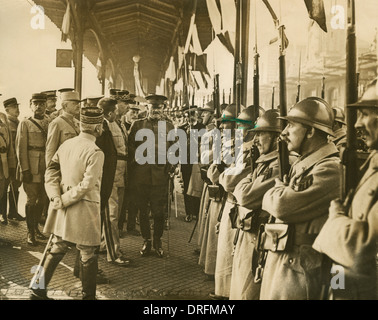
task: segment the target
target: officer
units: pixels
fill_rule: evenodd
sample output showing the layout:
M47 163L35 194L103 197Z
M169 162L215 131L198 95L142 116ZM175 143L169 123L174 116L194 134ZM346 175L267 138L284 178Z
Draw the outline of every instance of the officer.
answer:
M48 131L46 146L46 164L48 164L59 147L63 142L78 135L80 131L79 124L80 102L79 92L71 91L73 92L65 92L61 94L62 107L63 111L61 115L56 118L49 124Z
M57 99L56 90L51 90L47 91L44 91L40 93L46 94L47 98L45 115L49 122L51 122L56 116L56 111L57 111L56 107Z
M166 199L168 183L168 174L170 165L167 162L166 152L171 144L167 142L166 146L164 163L159 163L158 161L160 148L158 144L158 136L165 138L167 133L174 128L170 122L160 121L167 97L153 94L146 97L148 104L148 117L135 121L130 128L129 141L129 150L132 163L132 174L130 178L135 181L138 207L140 211L140 227L144 243L140 253L143 257L151 252L151 234L149 220L148 202L150 202L151 209L154 222L153 231L153 247L158 257L163 257L164 252L162 248L161 236L163 235L165 214L164 209L167 199ZM148 129L153 132L155 141L152 146L155 150L147 150L148 153L155 151L154 163L141 163L140 154L136 152L137 148L144 142L136 140L136 134L141 129ZM160 128L164 128L165 125L166 132L159 132L159 126L159 122L162 126Z
M28 231L27 239L27 243L34 246L37 245L36 237L42 240L47 238L38 230L38 224L42 214L43 208L45 207L47 198L44 187L44 175L46 167L45 160L45 147L47 138L48 122L45 117L46 101L46 94L34 93L30 102L30 107L33 113L32 117L23 120L19 125L16 138L16 150L19 163L17 173L23 184L23 187L27 197L25 208L26 219Z
M10 133L12 145L8 145L13 149L13 156L11 156L15 158L15 164L13 169L9 169L9 184L8 195L6 192L1 200L2 205L4 205L4 211L1 212L5 212L7 205L7 198L9 201L9 206L8 219L12 220L23 221L26 219L18 213L18 206L19 188L21 184L16 178L15 173L15 169L17 164L17 160L15 150L15 140L17 132L17 128L19 123L18 117L20 113L19 108L19 104L16 98L10 98L3 102L7 117L7 122Z
M276 179L275 186L265 193L262 204L262 209L268 212L275 220L265 225L265 240L263 248L268 251L265 268L261 285L260 299L265 300L308 300L319 299L321 288L322 255L311 248L327 217L329 204L340 192L340 165L339 152L333 143L328 143L328 135L334 135L332 128L334 117L333 110L325 100L315 97L309 97L295 104L286 116L281 118L289 122L281 134L282 139L287 143L289 152L296 152L300 157L294 162L288 176L282 180Z
M123 122L127 130L128 131L129 131L134 121L138 119L138 116L140 109L138 105L137 106L135 100L130 100L128 101L129 107L123 118Z
M255 128L250 130L256 134L253 141L254 147L251 155L252 162L250 174L239 182L236 186L233 193L237 201L238 207L238 221L239 235L234 254L230 290L230 300L258 300L260 293L260 283L255 283L255 274L259 255L256 246L259 226L267 221L269 214L265 211L261 209L263 197L266 191L274 186L274 181L279 172L278 165L277 139L281 131L277 110L267 110L256 122Z
M10 180L14 180L15 178L16 159L14 147L12 139L12 135L9 127L7 117L4 113L0 113L0 190L1 208L0 206L1 213L0 220L2 224L8 224L7 215L7 201L6 203L7 195L7 191Z
M333 299L352 300L377 300L377 280L376 267L377 263L378 217L378 164L378 81L376 79L368 85L366 91L358 102L346 107L357 109L358 116L355 128L362 131L365 141L371 152L368 158L361 168L360 172L362 177L352 195L351 202L345 203L338 199L332 201L329 210L329 216L319 235L315 241L313 247L317 251L325 254L332 259L337 266L336 270L343 270L344 280L344 288L332 288Z
M47 295L47 287L56 268L74 242L80 253L80 263L83 300L95 300L96 288L96 277L98 266L98 261L95 252L96 246L100 245L101 235L100 208L100 188L104 155L102 151L96 146L95 141L102 131L103 113L102 109L96 108L86 108L81 111L80 135L68 140L61 145L48 166L45 176L45 183L46 191L51 202L50 211L46 222L44 231L53 234L52 247L48 251L42 267L44 279L43 286L32 286L31 300L44 300L49 299Z
M334 126L333 124L334 137L331 139L339 150L340 151L346 148L346 133L345 124L346 126L344 112L341 108L337 107L333 107L333 108L335 115Z

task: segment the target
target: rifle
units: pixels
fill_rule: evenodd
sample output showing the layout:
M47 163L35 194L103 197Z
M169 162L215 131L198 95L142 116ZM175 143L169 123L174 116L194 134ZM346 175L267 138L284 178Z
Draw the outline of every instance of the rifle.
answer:
M272 110L275 109L274 101L275 99L275 88L273 85L272 92L272 101L271 108Z
M288 175L290 170L289 155L289 154L286 141L282 140L280 137L277 139L278 153L279 173L279 177L281 181L284 181L284 177Z
M321 97L323 99L325 99L325 77L323 76L322 80L322 84Z
M219 89L219 74L216 74L214 78L214 84L213 97L214 107L216 115L216 119L219 119L221 116L220 104Z
M301 53L300 51L299 63L298 80L297 88L296 103L298 103L300 99L301 82Z

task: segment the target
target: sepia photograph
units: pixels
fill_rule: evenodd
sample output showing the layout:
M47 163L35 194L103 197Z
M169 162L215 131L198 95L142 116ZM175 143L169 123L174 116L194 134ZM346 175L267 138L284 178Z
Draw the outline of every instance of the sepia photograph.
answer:
M75 300L134 301L136 315L178 317L217 315L235 316L244 314L244 300L378 300L378 0L0 0L0 296L0 300Z

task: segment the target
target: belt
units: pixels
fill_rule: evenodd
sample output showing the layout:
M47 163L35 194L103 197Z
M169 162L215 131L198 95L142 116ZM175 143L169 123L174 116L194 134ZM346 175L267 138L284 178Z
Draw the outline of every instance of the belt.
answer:
M127 156L125 155L117 155L117 160L122 160L127 161Z
M32 150L45 152L45 147L32 146L28 146L28 150Z
M231 194L233 193L228 193L227 198L227 202L231 203L232 204L236 204L237 202L236 198Z

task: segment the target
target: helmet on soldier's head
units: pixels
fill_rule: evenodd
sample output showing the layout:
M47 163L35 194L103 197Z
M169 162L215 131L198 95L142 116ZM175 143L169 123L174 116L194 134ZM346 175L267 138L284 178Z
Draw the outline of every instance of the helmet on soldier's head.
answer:
M275 132L280 133L281 131L280 123L279 118L279 114L278 110L272 109L270 109L265 112L262 116L257 119L256 123L255 128L251 129L251 131L255 132L259 131L270 132Z
M279 117L279 119L282 119L300 123L306 125L313 127L326 133L334 137L333 127L334 117L334 113L332 109L328 103L324 100L320 98L316 97L309 97L300 101L293 106L285 117Z
M347 106L347 107L364 108L378 108L378 78L375 78L373 81L368 84L365 91L360 100L356 103Z
M220 120L224 121L224 120L228 121L230 120L235 121L236 115L237 117L236 110L236 104L230 104L225 108L223 112Z
M333 109L335 116L335 121L340 123L346 125L345 119L345 115L343 110L341 108L337 107L333 107Z

